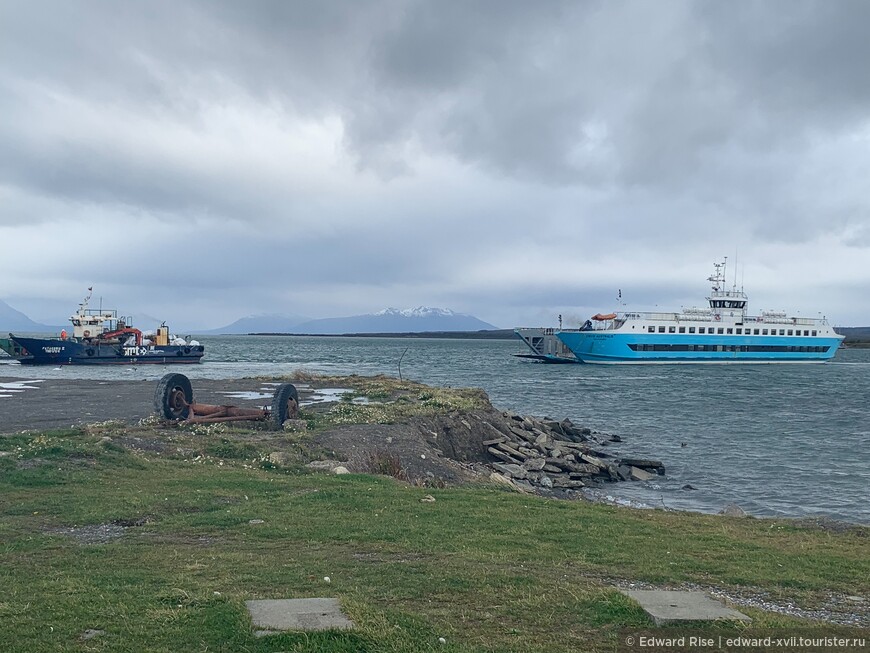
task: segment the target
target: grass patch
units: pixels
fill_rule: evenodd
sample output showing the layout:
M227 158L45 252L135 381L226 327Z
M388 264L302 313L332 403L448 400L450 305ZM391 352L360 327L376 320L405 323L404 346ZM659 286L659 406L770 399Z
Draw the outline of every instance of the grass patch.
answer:
M302 409L299 418L305 421L309 430L325 429L348 424L390 424L399 422L413 416L434 416L438 414L491 408L486 393L478 389L437 388L410 381L403 381L385 376L363 377L354 376L344 377L319 376L308 374L304 380L324 386L338 386L348 388L352 391L343 395L340 401L332 403L327 410ZM297 377L287 377L286 381L299 381ZM361 398L366 403L357 403Z
M0 650L129 651L463 651L614 651L624 628L650 628L640 608L611 587L612 578L663 584L694 583L719 586L738 594L749 591L808 608L826 605L832 595L870 595L870 541L867 529L823 530L780 520L735 519L695 514L641 511L577 502L560 502L488 489L422 489L382 476L308 474L281 466L264 466L256 430L243 442L221 433L203 443L201 434L134 429L123 437L161 439L168 449L131 452L103 439L104 429L0 438L0 490L0 614ZM254 639L244 606L245 599L337 596L359 629L349 633L290 634ZM71 528L123 527L123 534L99 544L85 544L68 534ZM747 609L757 628L792 628L803 621ZM372 461L373 471L397 476L396 463L387 454ZM863 634L867 631L809 624L814 632ZM705 632L737 632L737 626L722 624L698 627ZM89 628L106 632L90 640L80 638ZM412 395L418 406L440 395L422 398ZM429 493L436 502L420 502Z

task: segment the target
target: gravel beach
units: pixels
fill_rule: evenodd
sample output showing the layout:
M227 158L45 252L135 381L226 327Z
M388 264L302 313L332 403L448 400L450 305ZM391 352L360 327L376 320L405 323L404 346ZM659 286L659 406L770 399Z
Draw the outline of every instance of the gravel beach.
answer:
M110 381L54 380L29 381L18 378L0 377L0 435L29 430L49 430L110 420L121 420L129 424L154 414L154 396L157 381ZM201 403L255 407L270 405L275 385L255 379L209 380L197 379L192 381L195 401ZM300 399L304 401L305 389L300 388Z

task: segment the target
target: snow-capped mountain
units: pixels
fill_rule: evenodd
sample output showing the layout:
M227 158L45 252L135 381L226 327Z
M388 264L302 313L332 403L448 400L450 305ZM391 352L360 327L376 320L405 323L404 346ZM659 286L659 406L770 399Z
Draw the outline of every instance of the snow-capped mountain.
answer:
M386 308L371 315L384 316L421 317L425 317L442 316L446 317L463 315L455 312L449 309L420 306L420 307L404 309L390 308Z
M345 317L313 320L296 325L292 330L293 333L326 335L373 333L403 333L492 330L498 328L471 315L459 313L443 308L419 307L406 309L388 308L375 313Z

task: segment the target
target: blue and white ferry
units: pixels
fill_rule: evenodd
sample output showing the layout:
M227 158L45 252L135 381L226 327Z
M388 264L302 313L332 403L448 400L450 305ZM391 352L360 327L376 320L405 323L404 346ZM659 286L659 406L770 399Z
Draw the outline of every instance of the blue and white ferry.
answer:
M725 262L715 264L715 271L708 279L712 284L708 308L684 308L679 312L627 312L593 316L580 330L557 331L557 336L581 362L600 364L686 363L821 363L833 358L843 339L824 318L816 319L788 316L783 312L763 311L757 316L750 316L747 311L748 299L742 288L725 289Z

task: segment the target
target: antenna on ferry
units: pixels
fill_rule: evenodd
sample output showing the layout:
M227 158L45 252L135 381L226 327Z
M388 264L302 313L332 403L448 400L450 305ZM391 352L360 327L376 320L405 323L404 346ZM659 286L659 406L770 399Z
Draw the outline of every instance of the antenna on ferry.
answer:
M734 281L733 288L736 292L736 284L738 267L737 262L738 249L735 246L735 258Z
M725 280L725 268L727 260L726 256L722 263L714 262L714 272L708 279L708 281L712 282L712 289L717 292L722 290L722 285Z

